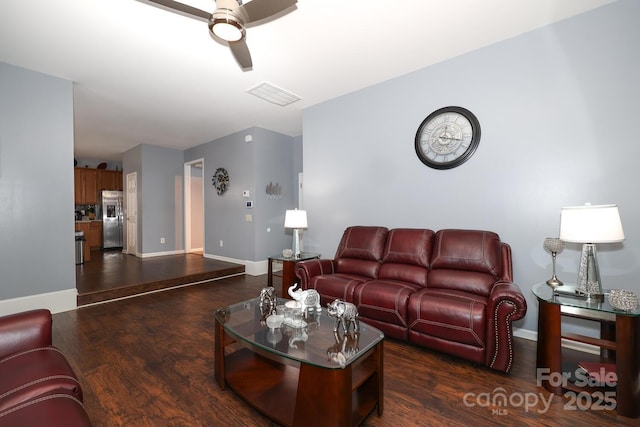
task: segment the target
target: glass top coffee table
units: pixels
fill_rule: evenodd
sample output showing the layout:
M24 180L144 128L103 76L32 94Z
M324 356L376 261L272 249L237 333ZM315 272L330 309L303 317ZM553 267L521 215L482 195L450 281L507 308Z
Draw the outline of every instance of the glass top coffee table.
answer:
M333 332L334 319L328 316L325 307L320 314L312 310L304 315L305 328L293 328L285 325L272 329L266 326L265 318L259 305L260 299L256 298L216 310L215 315L215 378L222 390L228 386L254 408L281 425L288 426L335 426L359 425L375 408L380 416L383 411L383 332L361 321L359 333ZM286 300L278 298L278 304L285 304Z

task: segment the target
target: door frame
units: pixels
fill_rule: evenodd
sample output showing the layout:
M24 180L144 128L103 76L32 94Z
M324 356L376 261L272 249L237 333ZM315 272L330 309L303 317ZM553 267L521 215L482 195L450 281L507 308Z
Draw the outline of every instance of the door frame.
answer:
M124 199L125 207L126 233L123 233L126 239L126 243L122 252L138 256L138 250L139 246L138 231L139 227L138 220L138 211L137 182L137 172L132 172L125 175L125 187L126 191ZM129 206L132 201L136 205L134 211L135 227L134 234L135 232L134 246L131 245L129 240L129 230L130 214L131 210ZM135 193L133 197L130 196L130 181L135 182ZM129 249L133 248L133 252Z
M204 253L205 229L204 212L205 208L204 203L204 167L205 165L204 158L201 158L184 163L184 169L184 235L184 246L186 254L197 250L202 250ZM197 164L201 164L202 174L202 223L203 234L202 238L203 246L202 248L193 248L192 241L192 208L193 210L192 201L192 170Z

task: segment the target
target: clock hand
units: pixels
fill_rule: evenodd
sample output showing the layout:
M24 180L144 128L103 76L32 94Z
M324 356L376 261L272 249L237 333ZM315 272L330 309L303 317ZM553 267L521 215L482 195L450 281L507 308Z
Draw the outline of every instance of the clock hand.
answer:
M457 141L461 141L461 139L459 138L454 138L442 135L439 138L443 140Z

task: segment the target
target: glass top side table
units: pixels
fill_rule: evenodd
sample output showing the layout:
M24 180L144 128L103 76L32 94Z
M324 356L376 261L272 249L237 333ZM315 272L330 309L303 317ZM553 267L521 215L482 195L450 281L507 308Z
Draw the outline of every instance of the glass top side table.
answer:
M287 290L296 280L295 271L295 265L297 262L320 258L321 255L316 253L306 253L302 252L299 257L285 257L281 255L273 255L268 258L268 280L267 285L273 288L273 262L283 263L281 297L290 299Z
M600 348L601 361L616 364L617 382L615 390L616 410L619 415L634 418L640 417L640 311L636 309L631 311L616 310L606 301L595 302L587 300L583 297L571 295L571 286L564 285L561 294L555 294L545 282L534 284L531 291L538 301L537 373L564 374L562 360L562 339L593 345ZM572 317L600 322L600 338L596 338L562 331L562 317ZM554 394L562 395L567 390L576 393L589 392L583 387L577 386L569 382L561 382L552 380L549 375L541 376L537 379L543 387Z
M595 318L602 318L610 320L615 320L615 315L634 316L640 316L640 307L630 311L618 310L612 307L607 298L610 290L605 290L605 297L604 301L591 301L580 295L575 292L577 285L566 284L558 288L555 293L551 287L543 282L537 284L532 287L532 293L540 300L544 300L549 303L558 304L564 307L570 307L585 317L592 316Z

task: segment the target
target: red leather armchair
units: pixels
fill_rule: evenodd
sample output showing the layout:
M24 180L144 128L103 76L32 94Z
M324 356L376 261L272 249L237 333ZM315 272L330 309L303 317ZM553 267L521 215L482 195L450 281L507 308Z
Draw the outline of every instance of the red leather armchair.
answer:
M91 426L90 421L82 405L82 390L77 378L65 357L58 349L52 346L52 316L48 310L34 310L26 312L0 317L0 426L33 425L53 425L57 422L66 426Z
M510 371L513 361L513 341L512 322L526 315L526 301L518 286L513 283L511 253L509 245L501 241L496 233L479 230L441 230L436 233L427 229L387 229L383 227L354 226L346 229L333 260L321 259L296 263L296 273L303 289L317 289L324 305L336 298L355 303L361 320L380 329L388 336L440 351L505 372Z

